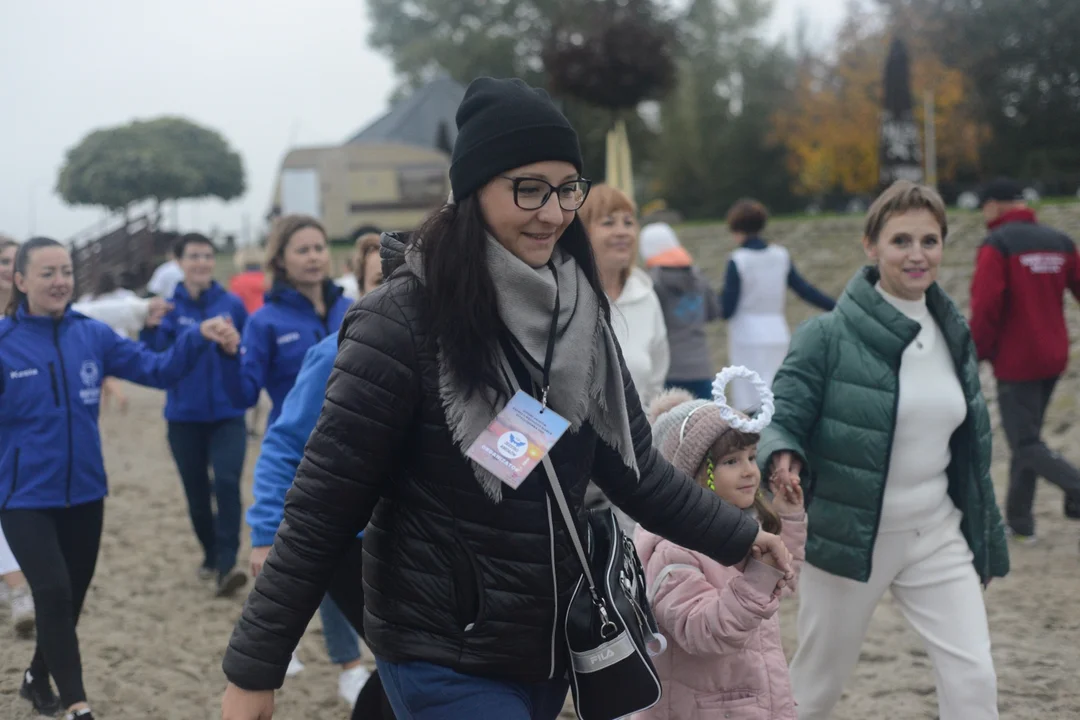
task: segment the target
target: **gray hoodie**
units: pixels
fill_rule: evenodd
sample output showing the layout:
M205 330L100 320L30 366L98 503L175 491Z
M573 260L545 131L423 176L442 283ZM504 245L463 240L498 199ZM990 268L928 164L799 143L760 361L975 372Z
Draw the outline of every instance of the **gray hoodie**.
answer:
M680 267L654 267L649 271L663 311L670 349L670 368L668 374L668 381L692 381L712 378L714 374L705 329L706 324L721 318L721 309L719 299L709 282L695 266Z

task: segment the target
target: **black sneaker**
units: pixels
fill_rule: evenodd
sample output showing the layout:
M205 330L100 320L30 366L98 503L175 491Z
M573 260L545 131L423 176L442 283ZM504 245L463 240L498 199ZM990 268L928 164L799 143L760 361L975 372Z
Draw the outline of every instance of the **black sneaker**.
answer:
M1080 519L1080 499L1066 499L1064 503L1064 508L1063 508L1065 517L1071 519Z
M216 593L216 597L230 597L247 583L247 576L240 570L235 568L220 575L218 581Z
M62 707L59 699L53 690L48 676L36 679L28 669L24 675L24 681L19 693L21 697L31 702L35 710L41 715L54 716L61 711Z
M94 720L94 717L90 709L81 709L65 715L65 720Z

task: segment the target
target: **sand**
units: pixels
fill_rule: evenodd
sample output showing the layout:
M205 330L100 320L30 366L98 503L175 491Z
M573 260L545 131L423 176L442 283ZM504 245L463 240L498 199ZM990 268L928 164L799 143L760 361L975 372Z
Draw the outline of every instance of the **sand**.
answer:
M190 528L181 486L165 442L161 392L130 388L131 407L125 416L110 409L102 419L102 432L111 484L100 563L79 628L87 690L100 719L216 719L224 678L220 669L221 657L245 594L232 599L213 599L211 588L195 578L201 555ZM987 596L999 681L1002 718L1021 720L1080 718L1080 567L1078 551L1080 524L1062 519L1060 492L1044 484L1039 491L1038 520L1043 544L1029 548L1013 548L1013 573L993 583ZM923 720L936 717L933 674L920 642L887 599L876 612L858 668L835 715L836 720L861 720L874 716L890 720ZM307 669L279 692L276 719L348 718L348 709L336 696L337 669L328 663L316 616L299 649ZM14 639L4 611L0 611L0 719L27 720L34 717L17 694L21 674L33 651L33 643ZM1051 443L1080 462L1073 412L1051 410ZM794 600L784 605L785 643L790 653L794 648ZM1000 493L1006 472L1003 442L997 442L995 473ZM258 445L251 442L247 464L247 489Z

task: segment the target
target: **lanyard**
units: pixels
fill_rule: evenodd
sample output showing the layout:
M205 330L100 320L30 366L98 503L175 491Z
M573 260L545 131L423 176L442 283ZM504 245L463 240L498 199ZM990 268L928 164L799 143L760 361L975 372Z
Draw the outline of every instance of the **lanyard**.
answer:
M553 262L549 261L548 265L552 272L556 285L556 295L543 367L542 407L541 412L547 408L548 397L550 386L550 373L554 355L560 310L560 296L558 278Z

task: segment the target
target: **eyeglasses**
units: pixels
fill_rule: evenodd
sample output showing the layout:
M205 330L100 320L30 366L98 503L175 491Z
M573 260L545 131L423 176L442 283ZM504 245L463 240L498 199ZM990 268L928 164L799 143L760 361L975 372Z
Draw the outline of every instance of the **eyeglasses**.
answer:
M563 211L576 211L583 205L588 195L592 182L583 178L566 182L560 185L556 186L537 178L531 178L499 176L513 182L514 201L517 206L524 210L537 210L545 206L553 192L556 193L559 205Z

